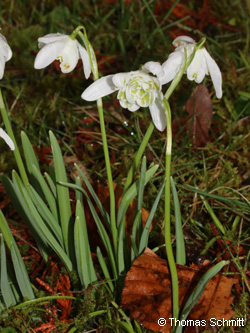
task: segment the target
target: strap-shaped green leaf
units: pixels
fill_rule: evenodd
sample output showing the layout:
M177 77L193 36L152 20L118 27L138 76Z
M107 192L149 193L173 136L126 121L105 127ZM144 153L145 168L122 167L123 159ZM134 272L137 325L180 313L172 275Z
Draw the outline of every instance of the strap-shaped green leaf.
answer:
M58 222L47 206L35 190L31 185L27 185L27 190L29 193L32 201L36 207L39 213L48 227L60 243L60 244L63 249L63 244L62 231L60 226Z
M140 239L139 246L139 254L147 247L149 235L150 227L160 200L163 190L165 186L165 182L163 180L163 183L157 195L151 210L145 225Z
M110 276L110 274L107 267L106 263L99 247L97 247L97 256L104 275L107 280L107 283L112 293L113 291L114 293L114 285Z
M32 223L34 223L33 227L34 227L39 231L38 235L41 237L45 238L47 242L50 246L57 254L61 259L65 265L68 270L68 271L72 271L73 268L72 263L68 256L58 242L44 222L37 210L31 199L29 194L25 188L16 172L13 172L13 177L14 185L20 189L22 197L26 205L25 209L32 215L33 219L32 218Z
M83 286L85 289L90 284L96 281L97 279L95 272L91 255L85 218L84 210L81 202L78 199L76 206L76 217L74 229L75 252L76 254L77 268L80 279Z
M49 255L51 251L48 244L46 237L40 232L40 229L35 220L31 212L26 203L22 193L19 187L16 183L12 183L10 179L6 175L1 175L1 180L5 190L13 205L27 225L33 236L46 263Z
M88 195L84 189L75 184L67 183L60 182L61 185L77 189L83 193L86 198L93 217L97 226L100 236L107 252L115 278L117 278L117 269L112 246L107 232L98 215L95 208L90 199Z
M52 191L49 187L44 178L35 165L33 163L32 168L34 173L36 174L37 180L38 181L40 185L47 202L54 217L58 224L59 224L59 218L57 205L56 200L56 198Z
M3 239L5 238L2 235L1 240L1 266L0 285L0 290L6 307L9 307L14 305L17 303L16 300L15 296L10 286L10 282L8 276L7 270L7 266L6 253ZM0 219L1 221L1 216Z
M14 269L17 281L21 292L24 298L33 299L35 298L27 272L19 251L14 238L11 232L7 222L1 210L0 212L0 224L1 230L5 238L6 242L6 244L11 254Z
M73 237L71 237L72 226L70 226L71 218L71 211L70 202L69 189L59 184L60 181L67 182L66 169L65 171L64 161L62 155L61 150L57 141L53 133L50 130L49 134L51 143L53 157L55 174L56 180L56 185L58 202L60 218L61 225L64 242L65 249L67 254L71 257L73 257L72 251L74 247L73 241Z
M175 224L176 244L176 263L182 265L186 265L186 259L185 244L182 226L182 221L181 216L180 205L176 188L175 183L172 177L170 179L171 183L173 199L174 203L175 219Z
M139 181L137 180L134 184L129 187L126 192L123 196L118 210L117 218L117 222L118 228L120 224L121 224L123 216L125 216L127 210L129 206L132 201L136 196L138 191L138 185ZM148 183L148 182L153 176L157 170L159 166L157 165L155 165L152 167L146 172L145 177L145 183L144 185Z
M193 292L188 299L184 306L182 311L180 315L180 321L185 320L192 309L196 304L202 295L203 292L206 286L210 279L212 279L223 267L229 263L229 261L224 261L224 260L220 262L219 262L203 275ZM175 333L181 333L184 327L178 326L175 331Z
M108 226L109 224L110 226L110 217L109 215L103 206L101 202L88 179L87 178L78 166L75 163L75 166L83 180L86 186L95 202L102 215L104 219Z

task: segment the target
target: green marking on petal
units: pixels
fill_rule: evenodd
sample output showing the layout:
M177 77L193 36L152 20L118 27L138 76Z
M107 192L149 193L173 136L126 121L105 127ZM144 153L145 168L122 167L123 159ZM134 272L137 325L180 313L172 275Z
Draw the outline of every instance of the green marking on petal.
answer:
M57 59L58 60L61 62L63 62L63 57L62 56L58 56Z

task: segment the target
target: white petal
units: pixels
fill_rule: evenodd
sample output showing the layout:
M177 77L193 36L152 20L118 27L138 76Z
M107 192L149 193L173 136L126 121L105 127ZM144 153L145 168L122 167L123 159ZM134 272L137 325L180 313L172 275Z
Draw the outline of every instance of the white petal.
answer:
M5 59L5 61L6 61L10 60L12 56L12 52L10 47L9 46L5 37L1 33L0 36L0 44L1 52Z
M195 40L194 41L191 37L185 36L177 36L179 37L175 38L172 44L176 47L180 46L181 45L185 45L183 44L190 43L194 44L196 43Z
M157 62L150 61L146 63L142 66L142 70L146 72L147 73L151 72L152 73L158 77L159 76L163 76L164 74L164 72L160 63L158 62Z
M3 55L2 54L1 52L0 54L0 80L3 78L5 66L5 59Z
M79 59L79 51L77 43L77 41L70 38L69 37L65 43L64 42L64 47L62 51L59 55L61 57L60 61L61 61L60 67L62 72L64 73L68 73L72 71L76 66Z
M113 82L112 78L113 80L114 75L109 75L99 79L93 83L82 93L81 97L85 100L90 101L94 101L105 96L110 94L117 90Z
M154 124L159 131L163 131L166 127L166 120L165 111L161 101L158 99L156 99L154 104L153 104L150 106L149 107L152 119Z
M88 53L86 49L78 42L77 43L77 44L80 54L83 64L84 74L86 79L88 79L90 75L91 71L91 65Z
M44 68L53 62L61 53L63 49L65 44L63 42L59 41L60 42L56 42L49 44L45 45L38 53L35 60L34 66L36 69L40 69Z
M0 129L0 137L2 137L9 146L12 149L10 150L15 150L15 146L12 140L6 132L1 128Z
M122 73L118 73L114 75L113 76L113 83L117 88L121 88L123 87L125 83L127 83L130 78L130 75L136 73L140 71L135 71L137 72Z
M173 80L177 74L181 67L181 66L184 62L184 53L180 51L176 51L176 52L171 53L168 58L162 65L163 71L164 71L164 75L158 78L161 84L165 84Z
M126 98L128 102L128 103L133 104L135 103L135 101L131 95L130 90L131 89L129 85L127 85L126 88L125 92Z
M205 75L208 75L208 68L206 60L204 54L203 49L200 49L196 51L196 52L193 60L187 69L187 76L190 81L195 80L196 83L200 83L204 78Z
M59 41L66 37L70 38L67 35L59 33L50 33L52 34L48 34L42 37L38 38L38 47L40 48L47 44Z
M120 101L121 106L128 109L129 111L134 112L136 111L141 107L136 104L129 104L126 108L123 104L122 106L122 101Z
M210 55L204 47L204 54L211 77L216 93L217 98L221 98L222 96L222 77L221 72L218 66L215 61Z

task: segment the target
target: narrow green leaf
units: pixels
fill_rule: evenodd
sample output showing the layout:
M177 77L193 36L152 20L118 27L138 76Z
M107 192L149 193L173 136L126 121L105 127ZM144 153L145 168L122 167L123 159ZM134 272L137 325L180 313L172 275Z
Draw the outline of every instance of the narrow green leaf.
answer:
M201 197L205 206L213 221L217 229L224 235L225 235L225 231L224 227L219 220L213 211L211 207L208 203L207 200L206 201L202 195Z
M27 185L27 190L29 193L32 201L36 207L39 213L43 219L47 226L61 244L61 247L63 247L63 243L62 232L60 225L46 205L39 195L31 185Z
M82 285L86 288L90 284L96 281L97 279L94 268L89 244L87 229L84 211L81 203L78 199L76 206L76 218L74 230L75 242L75 247L76 257L78 272Z
M170 179L171 183L173 198L174 203L175 219L175 223L176 243L176 263L182 265L186 265L186 259L185 244L182 226L182 221L181 216L180 205L176 188L175 183L172 177Z
M0 290L6 307L9 307L14 305L17 303L13 292L10 286L10 284L7 271L7 266L6 253L4 244L3 239L3 235L1 238L1 263Z
M35 189L39 194L44 201L44 197L43 192L39 183L37 179L37 175L42 172L40 172L40 167L32 146L26 134L22 131L21 133L21 137L23 148L24 155L28 172L29 176L29 182ZM37 172L34 172L33 167L31 166L35 165Z
M147 144L150 138L155 127L153 121L150 124L137 152L134 159L127 176L126 182L124 188L124 194L130 186L132 182L134 175L134 174L137 169L140 162L140 160L145 150Z
M59 183L60 181L67 182L67 177L61 150L57 141L53 133L50 131L49 133L52 150L54 165L55 175L57 184L56 185L58 202L60 218L62 231L66 253L67 253L72 259L73 255L72 251L74 247L73 238L71 234L72 228L70 225L71 219L71 212L69 191L67 187L61 186Z
M163 191L165 186L165 182L164 180L159 191L157 195L151 210L145 225L140 239L139 246L139 254L141 254L146 247L147 247L149 235L150 228L159 202Z
M28 171L30 172L28 173L32 173L32 165L35 165L38 170L40 171L40 169L39 164L30 141L24 131L21 132L21 137L23 148L25 158Z
M118 233L118 251L117 256L118 256L117 260L118 264L118 274L121 274L125 269L125 264L124 257L125 253L124 248L124 243L126 235L125 228L125 220L120 227L119 229L120 229Z
M90 199L88 195L84 189L75 184L60 182L61 186L66 186L72 188L77 189L82 192L87 200L90 209L93 217L97 226L99 233L106 250L111 263L111 265L114 275L115 278L117 278L117 272L115 260L113 251L111 243L107 232L98 215L95 208Z
M26 205L25 207L26 211L28 211L33 218L31 220L33 228L35 228L38 232L38 234L40 238L42 237L46 239L46 241L50 246L57 254L61 259L65 265L69 272L73 269L72 264L72 263L62 247L60 245L56 239L46 225L37 210L31 199L29 194L25 188L16 172L13 172L13 177L14 183L15 184L17 189L18 186L21 191L21 195Z
M83 196L81 192L82 191L77 190L75 191L76 197L76 201L77 201L79 200L83 205ZM76 178L75 182L77 186L81 187L81 181L80 177L76 177Z
M75 166L83 180L86 186L95 202L102 215L104 219L108 226L109 224L110 226L110 217L109 215L103 206L101 202L88 179L77 165L75 163Z
M21 257L19 250L17 246L14 238L11 232L7 222L1 210L0 211L0 227L5 239L6 243L7 246L11 254L14 269L17 281L21 292L23 296L29 299L33 299L35 297L31 287L31 284L24 264Z
M47 173L45 171L44 175L46 179L48 182L50 188L54 197L55 197L55 200L57 200L57 195L55 182L51 176Z
M125 216L127 210L130 204L137 194L138 190L138 185L139 181L137 180L134 184L129 187L126 192L123 196L118 210L117 218L117 222L118 228L120 224L121 224L123 216ZM148 182L153 176L157 170L159 166L157 165L155 165L148 170L145 175L145 183L144 185L148 183Z
M10 251L14 269L18 285L23 296L25 298L30 300L35 298L27 272L19 251L16 246L13 243L11 247L10 246Z
M110 274L107 267L106 263L99 247L97 247L97 255L102 271L104 275L107 280L107 283L109 287L111 292L114 292L114 286L110 276Z
M138 198L138 211L140 211L142 210L143 198L145 183L146 165L146 158L144 155L142 162L141 171L139 181Z
M138 232L139 226L142 220L141 218L142 216L142 210L138 211L133 223L131 239L131 243L132 247L131 252L131 261L133 261L138 255L138 245L137 247L138 242L137 242L140 238L137 232Z
M180 321L185 320L192 309L196 304L202 295L203 292L207 284L225 265L229 264L229 261L224 261L224 260L218 263L203 275L203 276L198 283L198 284L189 298L185 304L182 311L180 315ZM184 327L178 326L175 332L177 333L181 333L183 328Z
M46 262L48 261L48 257L50 253L49 247L46 239L41 233L40 235L40 230L35 221L29 209L17 184L12 183L10 179L6 176L2 174L1 176L1 180L3 184L5 190L13 205L19 214L25 222L29 228L36 242L43 257Z
M33 163L32 168L34 173L36 174L37 180L39 183L43 192L47 202L54 217L58 224L59 224L59 219L57 206L56 202L56 198L53 193L53 192L49 187L44 178L35 165Z

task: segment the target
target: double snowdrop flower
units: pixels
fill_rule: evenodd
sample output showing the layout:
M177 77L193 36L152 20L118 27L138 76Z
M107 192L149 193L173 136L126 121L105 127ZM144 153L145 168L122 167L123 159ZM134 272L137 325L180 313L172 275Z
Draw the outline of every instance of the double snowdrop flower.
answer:
M59 33L52 33L38 39L38 47L41 49L38 53L35 60L34 66L36 69L40 69L44 68L50 64L55 60L60 60L60 66L62 73L68 73L72 71L76 66L80 58L82 59L84 72L86 79L90 76L91 70L91 66L89 56L87 50L76 40L67 35Z
M0 35L0 79L2 79L4 74L5 64L8 60L10 60L12 56L12 52L10 47L9 46L5 37L1 34Z
M8 144L11 150L15 150L15 146L12 140L6 132L1 128L0 129L0 137L4 139L7 144Z
M196 83L200 83L204 79L205 75L210 75L215 89L217 98L222 98L222 76L219 68L217 64L204 47L197 50L191 63L186 70L187 76L189 80L195 80ZM170 54L167 60L163 63L162 67L165 74L162 80L162 84L168 83L174 79L177 74L184 64L185 58L185 49L186 47L187 57L188 57L192 54L196 46L196 42L191 38L187 36L178 36L173 42L173 44L176 48L174 52Z
M165 112L162 103L163 95L161 91L161 78L164 74L160 64L156 62L149 62L148 64L143 66L141 70L124 73L120 73L103 77L99 79L92 84L82 93L81 97L85 100L90 101L94 101L112 93L118 91L117 97L122 107L127 109L132 112L136 111L141 107L149 107L150 112L154 123L158 130L163 131L166 126L166 121ZM153 76L151 73L155 74L157 76Z

